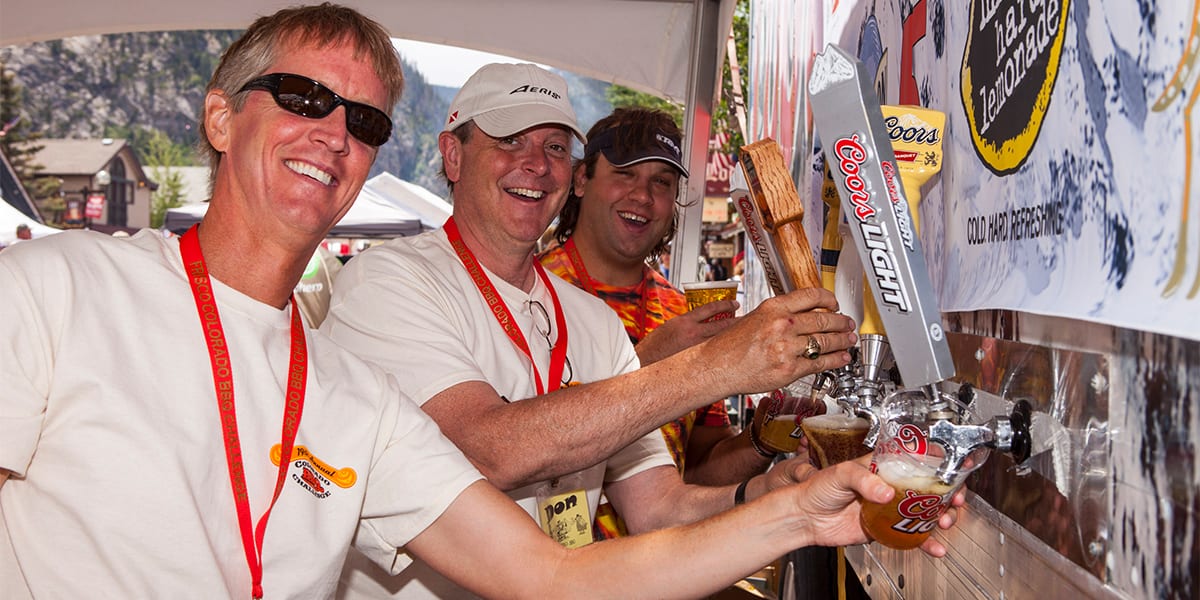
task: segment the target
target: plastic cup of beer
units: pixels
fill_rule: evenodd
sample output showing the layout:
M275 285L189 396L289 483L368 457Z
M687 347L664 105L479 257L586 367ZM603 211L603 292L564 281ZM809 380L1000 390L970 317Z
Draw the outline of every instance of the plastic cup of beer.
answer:
M690 311L699 306L713 302L724 300L735 300L739 282L735 280L721 281L691 282L682 285ZM731 318L735 315L733 311L726 311L717 314L705 320L705 322Z
M870 424L866 419L842 413L832 413L806 417L800 422L800 426L808 442L810 461L816 468L823 468L870 453L871 449L863 444L869 431Z
M819 413L823 413L826 408L824 403L812 399L811 383L804 378L773 392L760 401L760 408L764 413L759 432L759 440L765 448L777 453L795 453L804 435L800 425L803 420Z
M872 456L871 470L885 480L897 492L888 504L875 504L861 499L861 524L865 532L881 544L894 549L909 549L918 547L928 538L949 506L954 495L973 471L985 462L989 452L987 448L977 448L971 453L949 481L941 481L937 472L947 454L942 446L928 440L926 416L923 410L928 404L917 399L925 397L919 390L901 390L883 401L884 413L890 417L884 424ZM963 406L944 394L944 398L961 412Z

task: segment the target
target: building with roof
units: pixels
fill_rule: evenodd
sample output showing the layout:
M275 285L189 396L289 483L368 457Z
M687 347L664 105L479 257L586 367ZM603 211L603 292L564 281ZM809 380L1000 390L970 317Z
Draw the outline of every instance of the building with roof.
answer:
M38 176L58 178L62 183L62 208L52 207L49 199L37 199L42 216L66 227L119 228L141 228L150 226L151 194L159 185L148 177L136 155L125 139L104 138L100 139L41 139L38 143L43 146L35 160L44 167Z

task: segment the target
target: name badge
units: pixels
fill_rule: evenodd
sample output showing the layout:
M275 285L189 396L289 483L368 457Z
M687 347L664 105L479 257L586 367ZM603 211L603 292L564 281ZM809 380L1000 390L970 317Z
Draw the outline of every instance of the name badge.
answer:
M580 474L576 473L565 477L556 479L537 488L536 493L539 521L543 531L556 541L565 547L572 548L585 546L593 541L592 527L586 492Z

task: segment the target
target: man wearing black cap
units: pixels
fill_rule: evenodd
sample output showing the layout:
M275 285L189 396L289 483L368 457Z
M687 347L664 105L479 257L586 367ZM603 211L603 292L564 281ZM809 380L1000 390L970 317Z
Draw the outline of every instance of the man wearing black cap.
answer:
M810 475L808 464L795 461L735 487L684 486L656 428L663 423L739 391L768 391L807 374L847 364L853 322L832 312L813 313L815 307L836 310L836 301L825 291L807 290L771 300L718 336L642 368L619 319L598 299L546 272L533 256L534 246L562 205L570 186L572 139L583 139L562 78L534 65L493 64L481 68L465 83L452 103L439 143L445 174L453 189L454 213L443 229L382 244L359 255L341 271L322 330L341 345L386 368L493 484L504 490L555 539L569 547L592 542L591 524L602 488L636 533L700 519ZM344 597L420 596L462 597L463 592L419 563L393 579L353 554L342 581ZM809 335L815 335L827 353L811 360L800 358Z

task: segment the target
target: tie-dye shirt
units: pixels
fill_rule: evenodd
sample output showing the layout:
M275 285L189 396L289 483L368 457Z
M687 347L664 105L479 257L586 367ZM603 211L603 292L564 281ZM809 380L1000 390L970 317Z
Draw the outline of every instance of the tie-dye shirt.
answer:
M669 319L687 312L688 308L684 294L672 286L660 273L646 266L643 279L638 285L624 287L608 285L593 279L589 281L591 290L582 281L582 274L577 272L566 250L560 245L541 253L539 259L547 269L576 286L594 293L618 313L632 342L636 344L648 333ZM668 448L681 474L684 472L687 440L695 425L720 427L729 425L730 421L722 400L666 424L661 429ZM596 538L607 539L625 534L625 525L606 502L600 506L597 517Z

